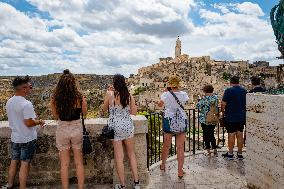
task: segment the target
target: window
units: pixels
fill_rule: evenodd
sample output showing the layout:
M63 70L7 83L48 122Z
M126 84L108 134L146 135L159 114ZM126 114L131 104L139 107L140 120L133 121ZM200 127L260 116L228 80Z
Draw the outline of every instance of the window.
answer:
M144 86L144 83L142 83L142 86Z

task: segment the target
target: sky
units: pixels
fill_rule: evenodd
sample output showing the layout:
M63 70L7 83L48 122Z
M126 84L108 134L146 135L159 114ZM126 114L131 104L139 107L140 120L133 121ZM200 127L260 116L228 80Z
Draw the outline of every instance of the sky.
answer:
M279 54L269 17L271 8L279 2L278 0L151 0L52 0L0 0L0 75L40 75L54 73L58 73L67 68L76 73L107 74L121 73L127 76L132 73L136 74L138 69L158 62L160 57L174 56L175 39L179 36L182 42L182 53L187 54L192 57L201 56L211 56L211 59L220 60L248 60L252 62L260 60L269 61L271 65L277 65L284 62L276 58Z

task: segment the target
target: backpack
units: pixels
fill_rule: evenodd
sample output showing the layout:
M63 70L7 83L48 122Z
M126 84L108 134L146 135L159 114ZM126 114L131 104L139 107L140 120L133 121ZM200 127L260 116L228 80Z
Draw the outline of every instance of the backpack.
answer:
M206 125L217 125L219 123L218 110L216 107L216 102L212 102L211 104L210 102L210 107L209 111L206 115L205 119Z

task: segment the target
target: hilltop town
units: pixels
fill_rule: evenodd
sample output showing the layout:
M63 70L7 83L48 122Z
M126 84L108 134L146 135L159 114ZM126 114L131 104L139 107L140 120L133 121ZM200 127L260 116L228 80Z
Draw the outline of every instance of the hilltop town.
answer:
M215 87L215 92L221 97L224 91L229 85L229 78L233 75L240 75L241 83L245 88L250 89L250 78L253 76L258 76L262 78L263 84L267 89L276 88L284 81L284 73L283 71L284 65L274 66L270 66L268 61L257 61L251 64L248 60L232 61L226 61L212 60L210 56L192 57L186 54L182 54L182 43L179 37L176 41L175 52L175 57L160 58L159 62L150 66L140 68L137 75L131 75L128 81L132 92L135 96L138 102L139 107L150 110L158 109L157 102L159 100L160 96L166 87L166 83L170 75L178 75L182 81L182 87L190 96L190 102L187 106L188 108L193 107L198 98L200 98L203 94L202 89L205 84L211 84Z
M198 99L203 95L202 88L205 84L211 84L215 87L215 92L221 97L224 91L229 85L228 80L233 75L240 75L242 85L248 89L250 88L250 80L251 76L258 76L262 78L263 84L267 89L276 88L284 82L284 65L274 66L270 66L269 62L259 61L252 63L246 60L234 61L224 61L212 60L210 56L192 57L186 54L182 54L182 44L179 37L176 42L175 51L175 57L160 58L158 63L152 65L147 67L141 67L136 75L132 74L127 80L131 92L136 99L139 110L158 110L157 104L161 95L167 86L167 81L170 75L176 74L182 79L182 88L190 95L190 101L187 105L187 108L192 108ZM75 74L81 90L87 98L88 104L89 117L96 117L98 113L100 104L102 104L104 95L106 91L107 85L112 83L112 75L81 74ZM36 76L32 77L33 92L28 98L35 104L35 108L39 115L43 119L51 119L49 104L51 95L58 81L60 74L48 74L50 75ZM6 102L13 94L13 90L11 87L11 83L14 77L0 76L0 120L6 120L5 106Z

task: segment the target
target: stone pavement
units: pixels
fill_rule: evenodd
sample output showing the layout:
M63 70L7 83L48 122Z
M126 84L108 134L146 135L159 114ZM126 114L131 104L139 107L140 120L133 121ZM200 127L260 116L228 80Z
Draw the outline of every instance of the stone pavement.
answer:
M190 155L185 158L184 170L186 173L183 180L179 180L177 177L177 161L175 158L171 158L166 165L166 173L162 175L159 169L159 164L153 165L150 171L150 183L147 189L243 189L247 188L245 178L245 160L241 161L237 160L229 161L221 157L221 151L218 157L213 157L207 158L202 152L194 156Z
M184 169L186 173L183 180L179 180L177 177L177 162L176 157L169 158L169 159L166 165L166 173L162 175L159 169L159 163L155 164L151 166L149 180L149 184L145 189L246 189L245 172L245 164L246 160L241 161L237 160L229 161L221 157L222 152L219 152L219 157L213 157L207 158L204 154L199 152L195 155L187 155L185 159ZM110 185L89 185L84 187L87 189L110 189L113 187ZM29 189L60 189L60 186L49 186L45 187L41 186L42 187L29 187ZM76 185L72 185L69 189L76 189Z

